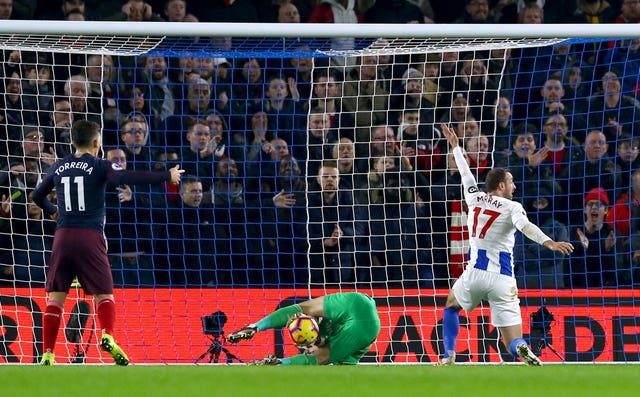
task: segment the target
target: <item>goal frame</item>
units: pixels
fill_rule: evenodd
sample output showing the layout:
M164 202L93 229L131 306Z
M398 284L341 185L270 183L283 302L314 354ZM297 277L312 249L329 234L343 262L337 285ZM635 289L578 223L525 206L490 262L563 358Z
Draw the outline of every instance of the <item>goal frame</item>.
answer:
M5 21L0 26L0 44L16 35L31 35L75 37L100 36L118 36L142 38L148 38L159 43L166 37L205 37L290 38L305 37L326 38L339 37L403 39L430 39L464 37L474 39L519 39L527 41L534 46L539 40L541 46L549 39L560 41L569 39L624 38L638 36L636 25L618 24L597 25L587 24L557 25L530 25L518 24L496 25L454 24L291 24L268 23L256 24L232 23L170 23L148 22L133 23L119 22L51 21ZM436 306L432 307L420 301L422 297L405 297L402 290L386 296L384 291L380 291L375 298L380 301L388 302L389 313L397 313L399 307L406 308L412 304L422 310L436 311ZM169 290L163 290L156 293L148 290L146 300L167 299L174 293ZM107 45L102 48L98 45L90 51L108 54L124 55L112 49ZM65 52L88 53L85 49L53 48L48 52ZM203 295L203 301L214 301L220 298L214 291ZM234 50L211 50L212 55L217 53L221 56L232 54ZM534 292L530 292L531 300L545 301ZM637 297L637 293L628 291L623 299ZM452 48L443 47L439 50L429 50L433 52L448 51ZM443 291L437 291L439 300L444 299ZM475 313L480 316L486 312ZM356 54L358 50L354 50L351 54ZM436 335L435 326L432 334ZM607 298L615 298L607 294Z
M117 21L39 21L35 24L30 21L8 20L0 24L0 34L13 34L104 35L190 37L206 36L211 37L310 37L325 38L345 36L360 38L382 37L405 38L440 38L444 37L499 38L592 38L616 38L634 37L638 35L636 24L452 24L330 24L308 23L302 24L278 23L260 23L256 24L238 23L217 23L201 22L197 23L177 22L166 23L152 22L138 22L129 24Z

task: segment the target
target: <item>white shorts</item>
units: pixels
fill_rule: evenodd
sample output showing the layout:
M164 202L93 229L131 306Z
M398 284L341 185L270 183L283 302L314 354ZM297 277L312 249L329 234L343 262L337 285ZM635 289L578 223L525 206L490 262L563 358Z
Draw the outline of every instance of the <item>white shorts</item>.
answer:
M515 278L497 273L490 272L471 267L467 267L460 277L454 284L452 288L453 294L460 305L465 311L469 312L476 308L483 299L489 302L491 313L491 323L497 327L505 327L515 325L522 324L522 320L517 287Z

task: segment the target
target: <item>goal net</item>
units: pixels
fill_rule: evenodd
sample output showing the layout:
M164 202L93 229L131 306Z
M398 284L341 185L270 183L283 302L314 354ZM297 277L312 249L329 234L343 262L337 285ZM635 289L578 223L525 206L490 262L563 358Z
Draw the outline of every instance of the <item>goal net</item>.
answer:
M366 34L346 28L312 35L317 26L264 26L272 37L257 37L237 26L223 34L218 25L198 24L197 33L181 24L75 24L76 33L62 25L28 26L1 35L0 184L2 203L0 222L0 363L35 363L42 354L42 314L47 303L44 286L55 226L30 200L34 187L56 160L72 152L69 127L80 118L99 122L103 131L103 156L129 170L165 170L176 164L187 171L180 186L107 186L105 236L115 284L117 339L135 363L245 362L271 354L297 354L292 342L279 330L260 333L251 341L229 346L223 336L281 307L335 291L361 291L375 298L382 324L382 333L362 361L382 363L434 363L443 352L441 318L448 289L466 266L468 216L459 175L440 129L441 122L456 129L481 188L489 168L509 167L516 187L513 199L522 203L530 219L555 240L573 242L576 251L569 257L558 256L517 234L513 256L526 338L544 362L627 362L639 360L638 271L638 204L640 199L638 69L640 65L640 41L627 35L576 38L566 32L531 35L525 26L463 36L424 27L369 27ZM59 363L111 362L97 347L99 332L93 300L74 282L65 307L55 355ZM514 361L491 322L488 304L462 314L457 361L476 363Z

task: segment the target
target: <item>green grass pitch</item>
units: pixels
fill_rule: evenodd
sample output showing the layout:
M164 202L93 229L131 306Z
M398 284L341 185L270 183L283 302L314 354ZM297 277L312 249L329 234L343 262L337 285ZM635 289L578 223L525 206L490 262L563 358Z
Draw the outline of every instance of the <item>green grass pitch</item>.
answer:
M1 396L71 397L76 396L150 396L154 397L213 396L247 397L270 396L299 397L341 396L358 397L372 396L399 397L423 396L516 397L533 396L537 397L606 396L626 397L640 394L640 365L588 365L548 365L541 367L527 367L523 365L460 365L453 367L439 367L428 365L394 366L388 365L378 366L268 367L208 365L194 366L158 366L134 365L127 367L88 365L58 365L54 367L41 367L34 365L7 365L0 367Z

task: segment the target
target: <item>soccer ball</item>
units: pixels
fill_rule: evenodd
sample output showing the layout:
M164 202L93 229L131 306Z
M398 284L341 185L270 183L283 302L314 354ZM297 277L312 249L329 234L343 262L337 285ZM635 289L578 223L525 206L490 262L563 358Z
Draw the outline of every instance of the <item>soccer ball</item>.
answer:
M288 332L293 342L297 345L312 345L317 340L319 333L319 328L317 323L313 317L302 315L293 319L288 325Z

